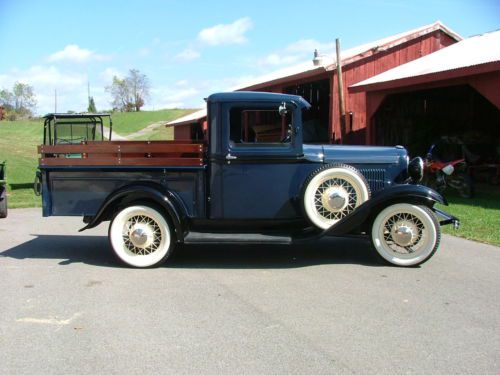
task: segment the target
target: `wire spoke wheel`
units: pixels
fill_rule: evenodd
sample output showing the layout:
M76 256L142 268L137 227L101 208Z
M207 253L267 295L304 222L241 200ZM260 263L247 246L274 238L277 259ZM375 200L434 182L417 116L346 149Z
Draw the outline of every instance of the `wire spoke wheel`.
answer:
M329 165L318 170L311 175L305 184L306 188L303 194L303 202L306 215L311 222L319 228L326 229L354 211L356 207L368 200L370 196L368 184L362 174L354 168L346 165Z
M439 224L433 213L427 207L401 203L389 206L380 212L373 222L372 229L372 237L373 243L378 253L387 261L393 264L401 266L410 266L420 264L429 259L435 252L439 246L440 236L440 229Z
M131 206L120 211L113 220L110 226L109 235L112 247L119 259L128 265L140 268L156 266L162 263L169 255L172 242L170 228L163 215L153 208L146 206Z

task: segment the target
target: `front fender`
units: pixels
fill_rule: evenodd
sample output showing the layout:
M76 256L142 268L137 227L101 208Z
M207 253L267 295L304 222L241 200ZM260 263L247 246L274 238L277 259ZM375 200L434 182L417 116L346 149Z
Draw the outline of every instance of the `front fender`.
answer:
M161 207L165 209L173 223L177 235L177 239L180 240L183 238L185 218L186 218L186 211L180 199L174 194L159 184L147 182L137 182L123 187L113 192L106 198L97 212L86 226L80 229L80 232L84 230L93 228L101 223L102 221L111 219L118 207L129 204L135 201L151 201L157 204Z
M422 185L406 184L401 184L386 188L378 192L370 199L358 207L349 215L345 217L329 228L324 231L321 235L341 235L349 233L364 223L371 216L379 212L384 208L391 204L398 203L408 203L424 205L432 208L435 203L449 205L442 195L430 188Z

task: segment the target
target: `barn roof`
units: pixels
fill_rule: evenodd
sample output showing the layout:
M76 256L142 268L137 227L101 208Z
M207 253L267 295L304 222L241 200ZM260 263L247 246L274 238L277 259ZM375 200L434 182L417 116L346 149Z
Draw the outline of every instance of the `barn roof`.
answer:
M382 52L406 42L439 30L443 32L457 41L462 40L461 36L454 32L439 21L434 22L434 23L365 44L349 49L341 51L342 64L346 65L371 56L376 53ZM256 90L273 85L288 81L305 78L337 69L336 68L336 59L335 55L324 55L321 64L317 66L313 64L311 60L292 66L277 70L267 74L251 79L236 87L234 87L229 91L252 90ZM177 119L168 123L169 126L176 125L182 125L192 123L206 117L206 108L194 113Z
M350 86L350 91L368 91L398 87L443 79L456 78L468 75L500 70L500 30L466 39L433 53L394 68Z

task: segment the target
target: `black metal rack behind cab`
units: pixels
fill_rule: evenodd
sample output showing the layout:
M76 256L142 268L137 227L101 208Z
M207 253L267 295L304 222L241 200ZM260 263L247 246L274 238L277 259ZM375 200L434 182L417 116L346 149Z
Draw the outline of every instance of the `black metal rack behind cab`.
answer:
M109 135L108 140L111 140L112 134L112 119L110 114L78 114L56 113L51 113L44 116L44 137L43 142L45 145L66 144L78 144L84 141L104 140L104 120L107 119L109 124Z

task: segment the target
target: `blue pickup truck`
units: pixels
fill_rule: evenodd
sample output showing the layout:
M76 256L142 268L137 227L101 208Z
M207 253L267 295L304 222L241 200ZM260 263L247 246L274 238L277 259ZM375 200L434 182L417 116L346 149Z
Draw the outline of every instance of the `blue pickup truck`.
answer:
M314 144L303 139L312 139L315 128L302 121L304 112L311 107L302 97L282 94L250 92L214 93L207 99L208 127L205 141L101 141L85 140L78 144L53 144L47 142L39 147L40 156L38 189L43 198L43 215L82 216L86 226L80 230L92 228L104 221L110 221L109 241L118 259L129 266L143 268L158 266L166 260L178 243L288 244L313 240L326 236L360 235L370 237L375 251L386 261L397 266L414 266L429 260L437 250L440 240L440 225L451 224L458 226L458 219L436 208L435 203L448 204L439 193L418 184L424 171L421 158L410 160L404 147L376 147Z

